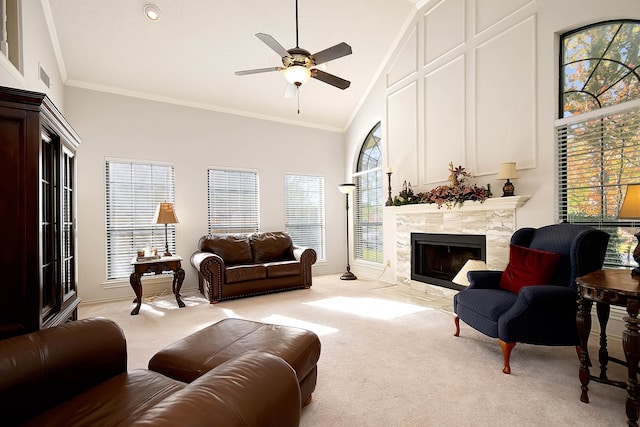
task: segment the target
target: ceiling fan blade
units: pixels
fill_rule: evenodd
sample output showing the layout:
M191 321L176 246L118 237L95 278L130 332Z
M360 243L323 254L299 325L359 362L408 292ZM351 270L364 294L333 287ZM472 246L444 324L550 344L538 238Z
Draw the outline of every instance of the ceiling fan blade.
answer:
M279 42L274 39L271 35L263 33L257 33L256 36L258 38L273 50L281 57L292 57L289 53Z
M319 80L323 82L331 85L343 90L348 88L351 82L336 76L317 69L311 69L311 77Z
M352 50L351 46L344 42L343 42L314 54L310 56L314 61L316 65L317 65L339 58L351 54Z
M235 74L240 76L245 75L261 73L274 71L278 71L282 69L282 67L267 67L269 68L252 69L248 70L236 71Z
M295 85L287 82L287 85L285 89L284 97L287 98L291 98L295 96L298 89L299 88Z

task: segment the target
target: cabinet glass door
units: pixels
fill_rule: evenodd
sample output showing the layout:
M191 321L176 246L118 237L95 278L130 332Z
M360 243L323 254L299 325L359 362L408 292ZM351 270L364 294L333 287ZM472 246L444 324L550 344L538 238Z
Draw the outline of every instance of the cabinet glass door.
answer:
M43 322L56 313L56 306L58 306L56 287L58 272L56 266L57 251L56 244L56 210L57 202L56 191L57 147L50 135L42 133L40 174L41 178L41 254L42 308L42 318Z
M75 263L75 231L74 202L75 204L74 191L75 157L71 152L63 147L61 162L61 179L62 181L61 208L61 283L63 301L75 293L76 289L75 276L76 278Z

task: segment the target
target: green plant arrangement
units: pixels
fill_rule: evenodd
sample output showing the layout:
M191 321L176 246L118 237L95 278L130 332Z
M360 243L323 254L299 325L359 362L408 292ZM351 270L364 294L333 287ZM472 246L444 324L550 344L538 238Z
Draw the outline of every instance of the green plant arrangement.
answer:
M410 183L404 182L400 193L394 197L393 206L399 206L409 204L437 204L440 209L444 204L449 209L456 206L462 206L465 201L475 201L484 202L487 198L491 197L491 191L489 183L486 187L479 187L475 184L466 186L465 182L473 176L462 166L454 167L451 161L449 167L450 174L448 178L452 185L447 185L439 186L429 191L425 192L414 193Z

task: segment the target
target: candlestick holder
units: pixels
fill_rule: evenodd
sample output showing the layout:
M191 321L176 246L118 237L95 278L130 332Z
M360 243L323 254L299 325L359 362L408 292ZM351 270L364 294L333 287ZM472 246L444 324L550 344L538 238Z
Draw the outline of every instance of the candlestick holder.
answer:
M388 180L388 198L386 202L385 206L392 206L393 204L393 202L391 194L391 178L392 172L387 172Z

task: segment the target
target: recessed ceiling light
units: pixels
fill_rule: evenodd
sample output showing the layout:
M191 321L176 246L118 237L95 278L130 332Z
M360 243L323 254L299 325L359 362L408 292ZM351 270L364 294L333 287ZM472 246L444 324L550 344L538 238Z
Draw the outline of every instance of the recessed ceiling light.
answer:
M149 20L154 22L159 20L160 18L160 11L158 7L152 4L148 4L144 6L144 11L145 15Z

